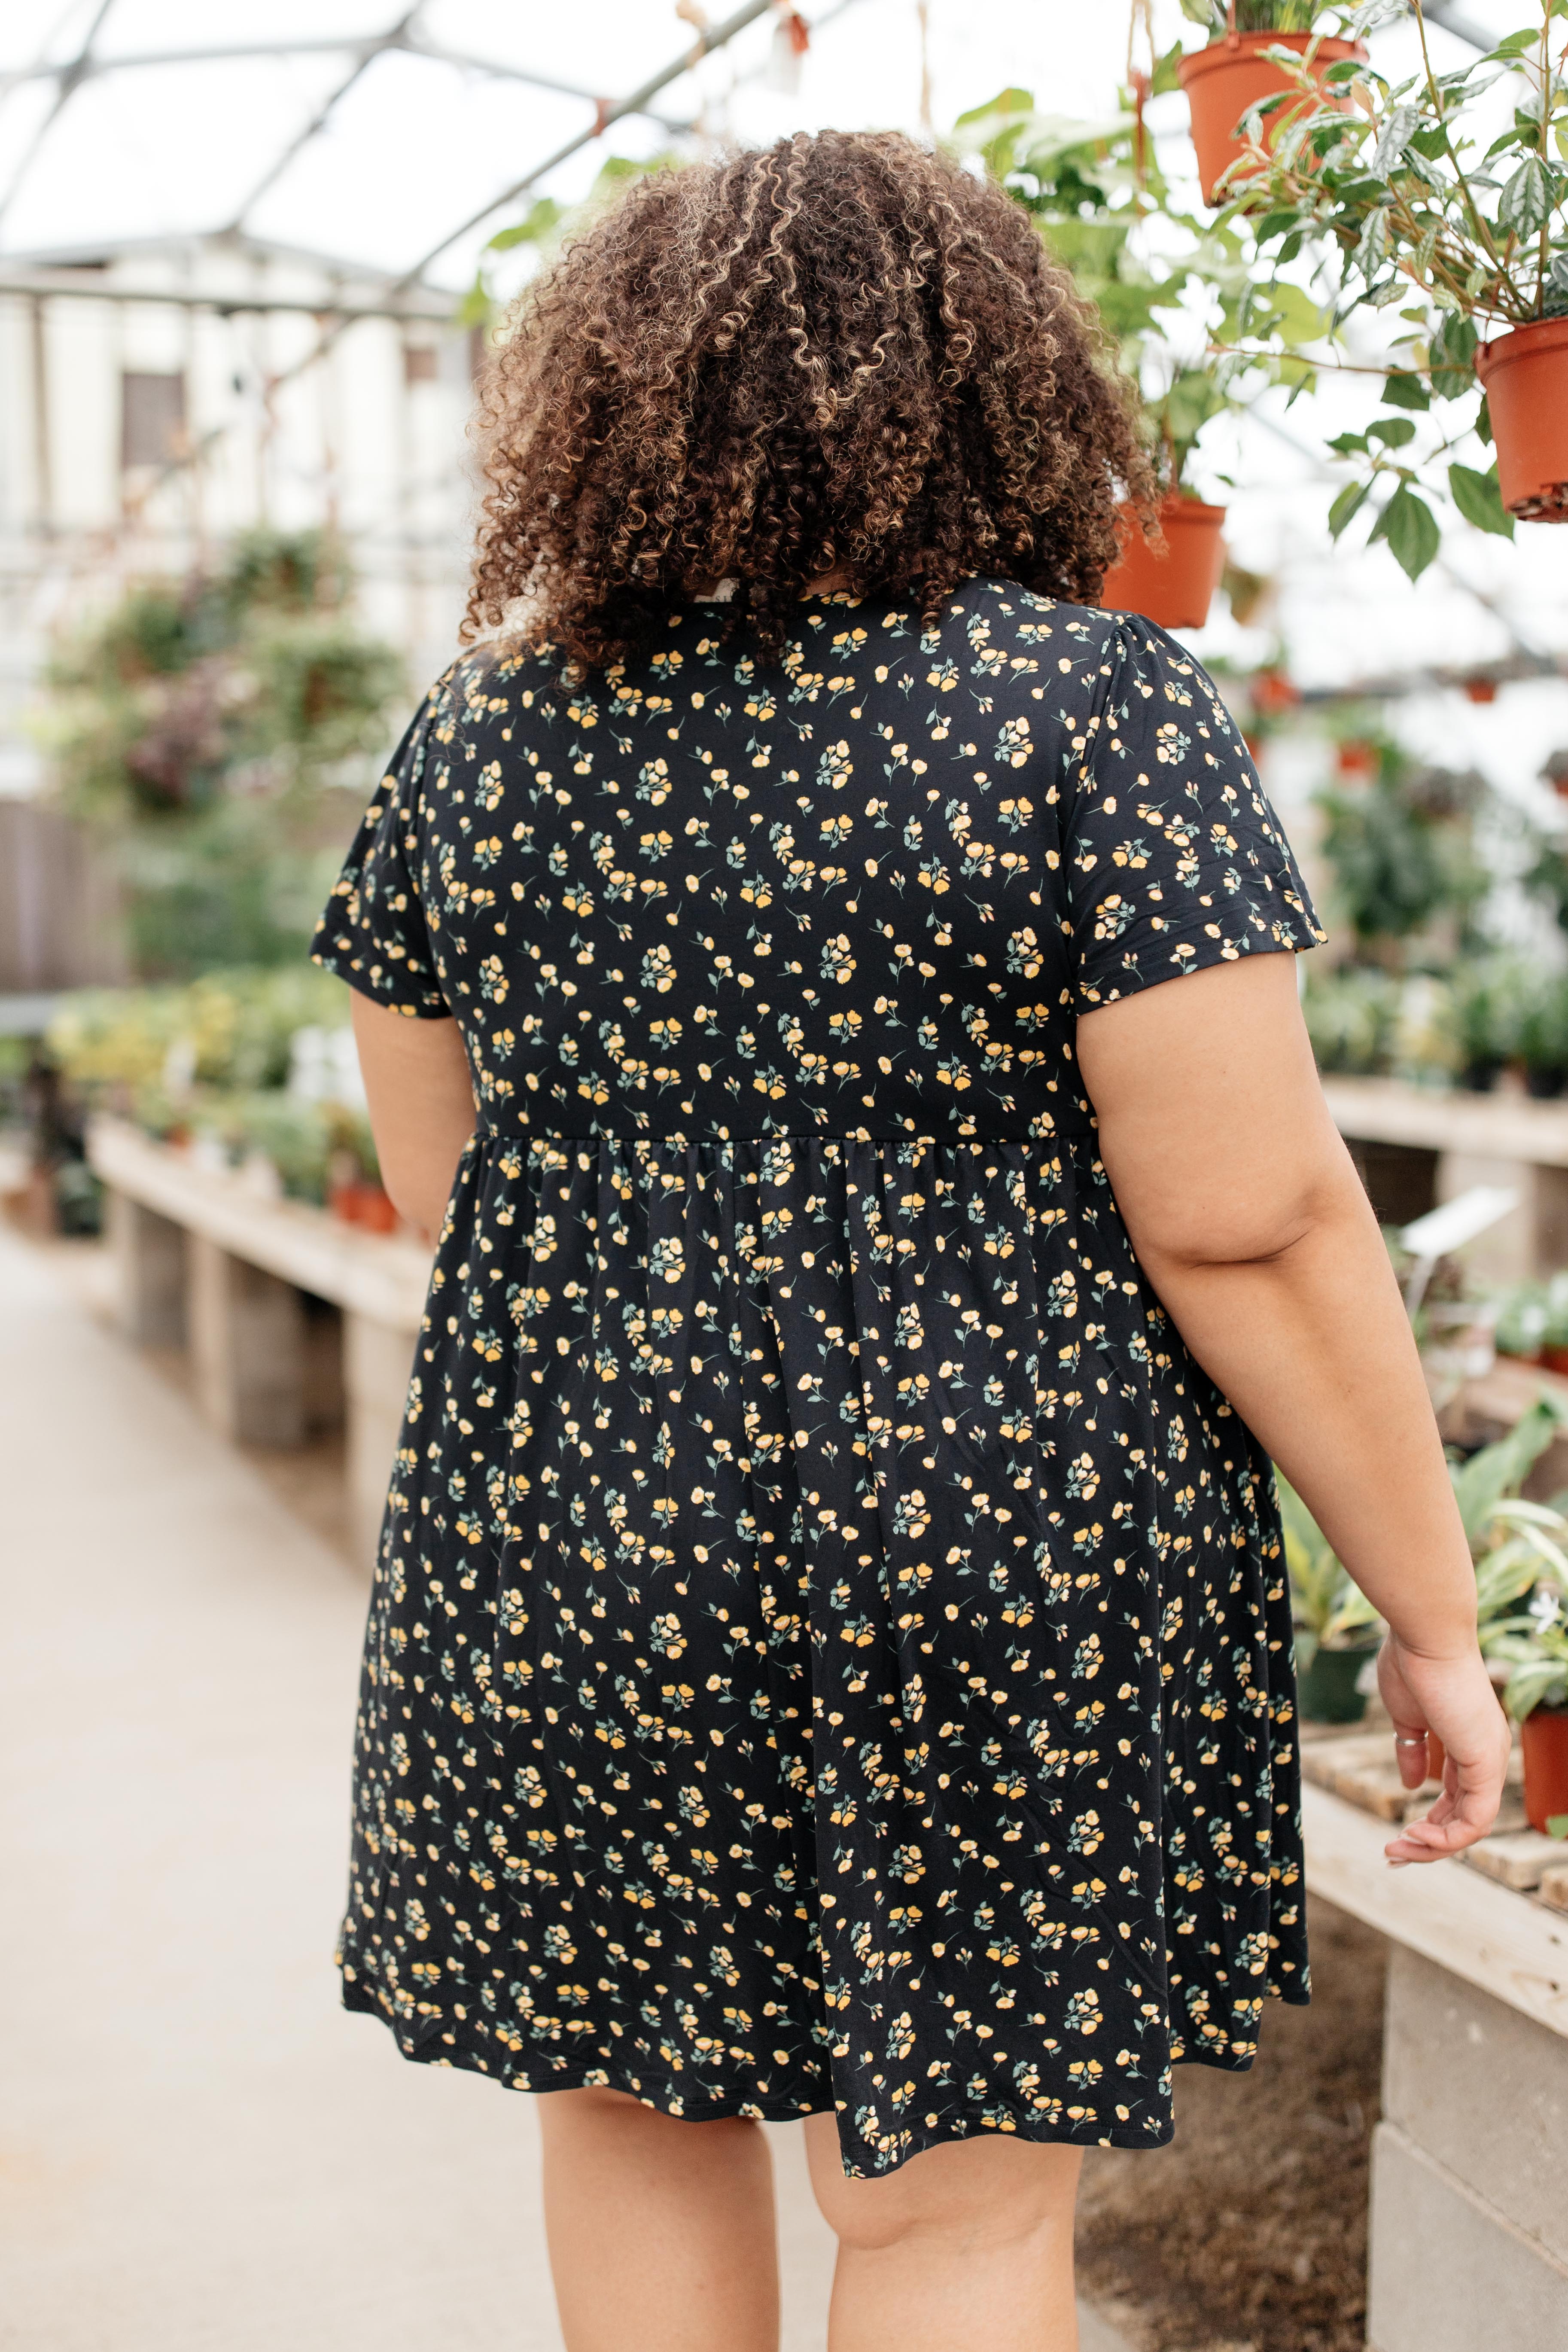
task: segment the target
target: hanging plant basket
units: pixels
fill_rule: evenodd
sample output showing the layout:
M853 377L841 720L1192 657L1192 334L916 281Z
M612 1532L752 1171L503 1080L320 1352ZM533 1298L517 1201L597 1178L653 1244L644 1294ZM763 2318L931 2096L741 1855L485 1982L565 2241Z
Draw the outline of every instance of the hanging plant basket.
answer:
M1237 192L1240 173L1222 194L1218 184L1246 151L1236 131L1244 114L1265 100L1296 90L1286 70L1264 53L1281 47L1302 56L1312 50L1311 69L1325 103L1347 111L1351 101L1343 92L1322 89L1322 77L1331 66L1345 59L1364 59L1368 53L1362 45L1344 39L1304 34L1232 32L1204 48L1187 53L1177 65L1178 79L1188 97L1192 132L1205 203L1213 206ZM1281 107L1264 119L1264 144L1271 151L1283 127L1302 110L1299 91L1297 105Z
M1524 1801L1530 1826L1539 1832L1545 1832L1549 1819L1568 1815L1568 1707L1541 1702L1522 1720L1521 1730L1524 1771Z
M1487 395L1498 464L1499 483L1503 507L1521 520L1568 523L1568 316L1530 322L1479 348L1475 368Z
M1100 601L1105 609L1132 612L1170 629L1203 627L1224 568L1225 550L1221 535L1226 509L1173 494L1161 501L1159 516L1166 544L1163 551L1150 546L1134 515L1123 509L1120 520L1121 556L1105 578Z

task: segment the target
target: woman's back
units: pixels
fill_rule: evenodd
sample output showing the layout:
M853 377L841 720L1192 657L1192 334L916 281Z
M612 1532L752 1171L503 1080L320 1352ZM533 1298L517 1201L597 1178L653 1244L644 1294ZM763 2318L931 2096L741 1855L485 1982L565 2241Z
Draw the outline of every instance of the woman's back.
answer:
M574 686L548 656L491 649L461 661L432 694L370 815L323 926L322 953L362 992L461 1024L482 1116L449 1208L388 1528L391 1654L417 1668L416 1705L368 1698L377 1807L416 1801L426 1854L414 1942L395 1835L377 1855L350 1939L358 1998L441 2027L441 2053L540 2088L592 2070L689 2116L741 2101L775 2116L836 2103L850 2160L872 2172L985 2120L1141 2146L1168 2136L1171 2058L1247 2063L1265 1990L1300 1998L1304 1973L1288 1691L1274 1664L1289 1636L1265 1462L1173 1333L1139 1269L1100 1164L1072 1046L1080 1011L1227 959L1311 942L1304 894L1242 747L1202 670L1146 623L971 582L927 625L906 607L807 598L776 666L719 636L713 604L672 614L647 656ZM489 1904L519 1907L544 1962L519 2012L507 1959L480 1963ZM671 1963L637 1979L608 1961L625 1901ZM599 1993L565 2025L594 1937ZM477 1740L482 1801L452 1752L458 1735ZM1177 1934L1203 1958L1184 1985Z
M779 665L719 638L713 604L674 613L647 656L571 686L548 656L489 649L463 660L432 693L390 779L395 799L344 881L341 968L367 994L458 1017L488 1126L498 1134L717 1139L809 1134L865 1139L1048 1138L1089 1127L1071 1047L1081 1010L1256 947L1302 946L1312 937L1297 879L1241 743L1199 665L1152 627L991 581L965 583L931 624L906 604L808 598ZM377 908L407 901L378 957Z

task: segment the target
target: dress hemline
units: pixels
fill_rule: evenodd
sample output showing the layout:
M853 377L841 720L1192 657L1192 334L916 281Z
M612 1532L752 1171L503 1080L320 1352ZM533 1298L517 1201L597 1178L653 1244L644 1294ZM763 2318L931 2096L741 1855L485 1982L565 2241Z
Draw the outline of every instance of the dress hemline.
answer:
M481 2075L505 2091L533 2095L592 2087L616 2090L673 2120L695 2122L741 2119L769 2123L800 2122L812 2114L837 2114L837 2105L829 2097L820 2105L773 2095L761 2099L731 2093L715 2095L696 2111L684 2092L666 2084L653 2092L629 2075L602 2066L572 2069L542 2081L522 2079L522 2070L501 2076L468 2041L429 2032L419 2042L405 2041L398 2018L372 1989L344 1973L342 1979L342 2005L348 2012L371 2016L386 2027L405 2061ZM1140 2131L1119 2124L1105 2133L1092 2128L1040 2128L1027 2111L1016 2110L1013 2129L977 2122L973 2129L940 2128L921 2133L917 2142L876 2173L846 2174L854 2179L888 2178L913 2158L935 2147L984 2137L1014 2138L1037 2144L1142 2150L1166 2147L1174 2140L1175 2120L1169 2113L1156 2130ZM1205 2066L1209 2071L1237 2074L1250 2073L1257 2054L1222 2056L1200 2049L1184 2053L1174 2064ZM1310 2005L1310 1993L1301 1988L1269 1985L1265 1995L1295 2008Z

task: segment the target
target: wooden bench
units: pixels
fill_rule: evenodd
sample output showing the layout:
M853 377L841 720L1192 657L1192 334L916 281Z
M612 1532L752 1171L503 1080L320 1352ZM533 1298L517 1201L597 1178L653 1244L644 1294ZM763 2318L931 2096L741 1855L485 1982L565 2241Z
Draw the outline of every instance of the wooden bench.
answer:
M1568 1101L1539 1102L1506 1088L1484 1094L1445 1091L1384 1079L1329 1076L1321 1082L1331 1117L1352 1150L1384 1223L1402 1224L1478 1184L1500 1185L1518 1193L1519 1206L1467 1250L1467 1260L1487 1277L1500 1282L1527 1279L1568 1265Z
M1310 1781L1302 1790L1308 1888L1389 1938L1382 2113L1373 2141L1369 2269L1368 2352L1474 2352L1494 2344L1513 2352L1560 2352L1568 2342L1568 1916L1488 1874L1485 1859L1390 1869L1382 1851L1394 1826ZM1308 1751L1314 1764L1331 1744Z
M372 1562L431 1268L430 1250L408 1236L367 1234L307 1204L267 1197L242 1174L213 1170L116 1118L100 1118L89 1129L88 1157L107 1191L107 1229L119 1276L121 1328L137 1346L188 1348L199 1408L215 1427L234 1441L285 1448L304 1443L311 1377L306 1299L321 1299L342 1311L341 1375L353 1546L361 1562Z

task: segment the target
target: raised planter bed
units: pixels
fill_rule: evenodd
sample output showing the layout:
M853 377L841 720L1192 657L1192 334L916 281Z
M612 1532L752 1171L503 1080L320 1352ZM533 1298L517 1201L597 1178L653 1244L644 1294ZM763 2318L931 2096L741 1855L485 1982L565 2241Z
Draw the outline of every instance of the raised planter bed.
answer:
M1390 1870L1383 1852L1393 1823L1432 1798L1399 1788L1387 1733L1320 1734L1302 1746L1308 1889L1380 1931L1393 1944L1385 2017L1383 2113L1373 2141L1368 2352L1466 2352L1496 2342L1514 2352L1557 2352L1568 2339L1568 2208L1560 2192L1568 2164L1568 1848L1515 1826L1516 1796L1499 1832L1455 1862Z
M189 1348L198 1405L214 1424L233 1440L284 1448L302 1442L308 1370L303 1294L327 1301L342 1311L342 1368L353 1544L362 1562L372 1559L431 1268L431 1253L410 1236L371 1233L303 1203L263 1197L242 1174L214 1171L121 1120L95 1120L89 1137L89 1159L108 1192L108 1232L119 1275L121 1328L136 1345Z

